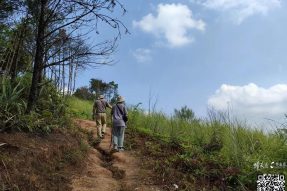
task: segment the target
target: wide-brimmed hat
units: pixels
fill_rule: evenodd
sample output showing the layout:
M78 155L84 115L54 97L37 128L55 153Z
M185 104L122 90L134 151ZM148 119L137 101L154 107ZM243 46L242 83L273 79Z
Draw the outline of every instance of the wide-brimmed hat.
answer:
M121 96L120 95L117 99L117 102L120 103L125 101L123 97Z
M104 99L104 97L105 96L101 95L100 94L99 99Z

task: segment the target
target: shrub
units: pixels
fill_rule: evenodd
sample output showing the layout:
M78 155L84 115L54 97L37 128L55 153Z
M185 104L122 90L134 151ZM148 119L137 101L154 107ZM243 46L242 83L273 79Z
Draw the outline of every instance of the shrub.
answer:
M9 79L8 79L4 77L0 79L1 86L0 84L0 122L1 120L0 127L0 131L5 131L3 130L9 129L17 123L19 119L19 115L20 115L24 114L26 107L26 102L22 99L22 95L25 89L21 87L21 81L18 82L13 86Z
M48 133L54 128L62 126L67 126L69 119L69 115L67 112L67 105L63 98L52 83L48 81L44 81L44 84L41 90L38 101L34 110L29 114L25 114L27 103L27 99L29 91L31 76L29 75L24 75L17 78L15 82L11 82L11 80L5 76L0 79L0 132L3 131L20 130L32 132L41 132Z

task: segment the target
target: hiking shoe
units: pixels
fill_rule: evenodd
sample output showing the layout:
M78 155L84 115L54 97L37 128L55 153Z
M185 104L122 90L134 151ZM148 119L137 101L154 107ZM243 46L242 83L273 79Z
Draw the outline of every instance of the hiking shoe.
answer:
M112 151L117 152L119 152L119 147L115 144L114 143L112 150Z
M111 153L119 152L119 150L115 148L112 148Z
M120 148L118 149L120 152L124 151L124 148Z

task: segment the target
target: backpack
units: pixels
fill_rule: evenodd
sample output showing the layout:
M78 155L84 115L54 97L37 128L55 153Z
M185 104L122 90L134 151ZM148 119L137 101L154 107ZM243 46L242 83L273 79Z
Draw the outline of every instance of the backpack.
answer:
M124 122L126 123L128 120L128 118L126 114L124 114L124 113L118 105L116 104L117 107L123 117Z

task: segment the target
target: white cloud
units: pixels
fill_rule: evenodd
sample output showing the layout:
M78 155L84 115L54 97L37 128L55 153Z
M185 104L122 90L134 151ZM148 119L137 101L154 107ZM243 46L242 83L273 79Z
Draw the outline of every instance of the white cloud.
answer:
M141 29L145 32L150 33L160 38L163 37L166 39L170 46L175 47L179 47L191 43L193 39L190 35L190 30L195 29L201 31L205 31L205 23L201 20L196 20L193 18L192 11L186 5L180 4L159 4L157 8L157 15L155 16L151 13L145 16L139 21L133 21L133 26Z
M224 111L231 110L231 112L240 118L240 116L249 121L254 122L261 122L265 120L266 123L266 118L275 120L282 119L287 112L287 84L278 84L268 88L264 88L260 87L253 83L243 86L235 86L223 84L215 93L215 94L210 97L208 101L208 105L218 110Z
M192 0L199 3L210 9L212 9L220 11L227 12L228 14L235 23L239 24L244 20L249 17L256 14L266 15L270 10L277 8L281 6L281 1L279 0Z
M142 63L146 63L151 62L152 58L151 55L151 51L152 50L148 49L139 48L137 49L133 52L133 56L136 58L137 62Z

